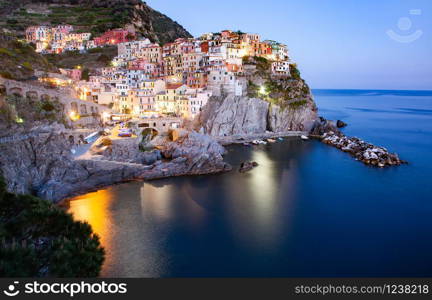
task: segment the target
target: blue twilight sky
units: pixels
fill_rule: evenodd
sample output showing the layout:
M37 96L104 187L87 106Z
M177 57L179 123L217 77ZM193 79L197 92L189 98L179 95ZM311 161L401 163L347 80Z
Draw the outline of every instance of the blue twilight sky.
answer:
M432 89L432 0L270 0L266 1L246 0L223 0L213 1L191 0L147 0L147 4L167 15L182 25L195 36L205 32L211 32L229 29L258 33L265 39L273 39L287 44L292 58L298 63L303 76L313 88L393 89ZM409 43L400 43L394 39L415 39L417 35L421 37ZM387 30L393 30L393 39L386 34Z

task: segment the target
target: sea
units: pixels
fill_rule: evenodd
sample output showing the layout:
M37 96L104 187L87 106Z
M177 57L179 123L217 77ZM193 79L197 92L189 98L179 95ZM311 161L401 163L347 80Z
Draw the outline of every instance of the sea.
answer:
M349 125L343 130L346 135L358 137L396 153L410 164L382 169L366 166L343 152L315 140L303 141L298 138L288 138L277 143L250 147L237 145L227 147L226 161L233 165L233 171L223 174L172 178L146 182L134 182L116 185L71 199L68 210L76 219L88 222L99 236L106 251L106 259L101 273L102 277L369 277L432 276L432 91L342 90L313 90L320 114L328 119L342 120ZM238 173L240 163L248 160L258 161L259 166L248 173Z

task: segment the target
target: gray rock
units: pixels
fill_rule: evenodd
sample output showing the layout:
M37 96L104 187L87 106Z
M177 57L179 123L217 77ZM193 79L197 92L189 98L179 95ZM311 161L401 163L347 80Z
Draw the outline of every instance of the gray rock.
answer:
M244 134L251 134L262 133L266 131L267 125L266 123L269 103L255 98L241 97L230 95L223 97L212 97L198 118L200 123L199 127L204 128L205 133L214 136L226 136Z
M338 128L342 128L347 126L348 125L344 122L340 120L337 120L336 125Z
M293 108L289 106L283 109L266 101L257 98L241 97L229 95L222 97L212 97L196 120L195 125L196 130L203 128L205 133L214 136L227 136L240 135L263 134L269 131L276 132L299 131L308 131L313 125L315 119L317 119L317 112L315 104L311 99L303 106L297 108Z
M53 201L57 201L78 194L87 192L104 186L135 179L153 179L174 176L215 173L231 170L231 166L223 161L224 148L210 137L202 134L185 132L176 142L159 139L162 151L157 150L148 152L139 151L138 144L132 140L124 140L114 141L111 150L85 160L74 160L70 154L70 146L63 134L51 132L26 139L8 143L0 144L0 167L7 183L8 190L15 193L32 194ZM173 157L172 161L160 161L162 155Z

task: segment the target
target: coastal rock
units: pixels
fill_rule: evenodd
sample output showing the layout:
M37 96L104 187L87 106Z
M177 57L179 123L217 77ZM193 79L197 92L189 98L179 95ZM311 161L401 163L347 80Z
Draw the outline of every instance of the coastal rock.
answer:
M254 161L250 162L245 162L241 163L239 170L240 173L244 173L249 171L258 166L258 163Z
M266 122L269 105L269 103L256 98L241 97L232 95L229 95L225 97L212 97L207 105L199 117L199 123L204 129L204 133L214 136L228 136L235 135L264 133L267 128Z
M350 154L350 155L366 164L379 167L396 166L407 163L406 161L400 160L397 154L391 153L384 147L379 147L364 141L356 137L348 137L343 134L332 121L327 120L321 116L314 124L309 135L320 138L323 143L330 145Z
M317 136L321 136L326 133L332 132L337 135L341 135L342 134L335 124L331 121L327 120L323 117L319 117L319 118L315 120L310 131L310 134L313 135Z
M299 107L292 107L288 105L287 107L283 108L277 105L271 105L268 113L267 122L267 126L269 130L274 132L297 131L310 131L314 123L317 118L317 110L314 102L311 100L306 103L306 104Z
M211 98L195 122L195 130L202 130L207 134L214 136L226 136L243 135L264 134L268 132L307 131L311 129L317 116L317 112L315 104L312 99L299 107L292 107L288 106L284 108L257 98L242 97L229 95L228 96L214 97Z
M105 159L113 161L125 162L132 163L150 165L154 163L158 160L163 159L160 151L156 149L145 151L141 151L139 147L138 139L117 139L112 141L112 145L108 147L101 153ZM93 148L100 148L96 144Z
M385 148L376 146L366 142L358 138L354 137L348 137L341 134L336 134L331 131L322 135L322 142L342 150L343 151L348 153L352 156L366 164L379 167L395 166L407 163L406 161L400 160L397 154L391 153Z
M159 142L162 149L149 152L141 152L138 148L138 142L113 142L110 148L111 152L107 149L100 155L95 155L88 159L75 160L71 155L70 146L65 135L52 131L50 132L39 132L24 139L0 144L0 168L7 183L8 191L20 194L32 194L51 201L58 201L77 194L84 193L105 186L136 179L154 179L175 176L205 174L222 172L231 170L231 166L223 161L224 148L209 136L193 132L184 132L176 142L160 137ZM172 157L170 161L160 161L162 155Z
M347 126L348 125L344 122L340 120L337 120L336 125L338 128L342 128Z
M85 170L79 167L71 157L70 152L70 147L65 137L52 131L47 133L41 127L40 129L21 134L23 139L0 144L0 167L7 184L9 191L19 194L24 194L29 193L38 195L38 193L47 183L60 182L64 182L65 178L69 180L78 180L86 176Z

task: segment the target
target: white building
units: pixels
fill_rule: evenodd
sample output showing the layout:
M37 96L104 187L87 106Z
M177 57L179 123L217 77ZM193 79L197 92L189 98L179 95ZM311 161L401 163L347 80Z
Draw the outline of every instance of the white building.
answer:
M234 73L226 71L210 71L208 78L208 88L214 96L219 96L223 94L233 94L236 96L242 96L247 87L245 80L236 78Z
M290 65L289 61L275 61L277 62L273 62L271 66L272 72L273 75L280 76L290 76Z

